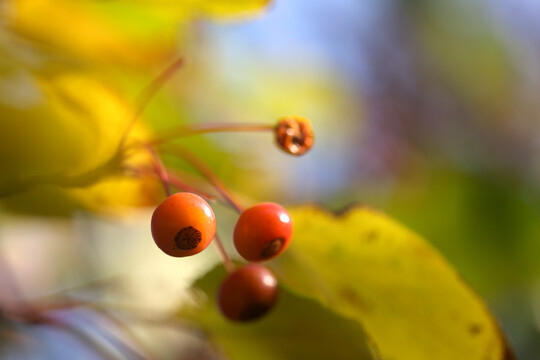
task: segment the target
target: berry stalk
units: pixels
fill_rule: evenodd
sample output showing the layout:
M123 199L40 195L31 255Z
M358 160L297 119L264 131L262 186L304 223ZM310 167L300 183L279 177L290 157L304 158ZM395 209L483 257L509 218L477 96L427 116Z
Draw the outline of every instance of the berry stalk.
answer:
M179 68L184 65L184 58L181 57L177 59L157 76L150 83L141 93L137 101L137 106L131 119L127 126L119 145L119 149L123 149L129 133L147 106L150 101L155 95Z
M236 268L233 262L226 251L224 247L223 243L218 235L217 231L214 238L214 241L215 247L220 257L225 268L228 273L233 273Z
M150 154L151 155L152 165L156 174L162 183L164 189L167 196L171 196L169 175L166 169L158 155L155 150L150 144L146 144L146 147Z
M195 124L177 127L168 129L154 140L150 141L151 144L156 145L162 144L182 137L207 133L228 132L264 132L266 131L273 132L275 128L273 125L263 124L228 123L209 123L207 124Z
M189 164L205 177L221 195L225 201L239 213L243 212L244 208L241 204L217 176L210 167L205 164L196 154L184 147L176 144L171 144L167 146L167 148L162 150L163 153L167 153L176 156Z

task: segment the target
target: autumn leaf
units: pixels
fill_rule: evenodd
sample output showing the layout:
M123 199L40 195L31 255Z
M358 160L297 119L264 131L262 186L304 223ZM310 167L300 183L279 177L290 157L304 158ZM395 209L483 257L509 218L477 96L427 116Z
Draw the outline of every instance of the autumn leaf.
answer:
M4 16L8 29L42 46L49 52L59 52L61 56L69 56L97 63L109 62L138 65L152 64L161 59L170 58L175 50L180 30L179 25L191 20L204 18L213 19L241 19L260 13L268 3L268 0L245 0L241 1L223 0L203 1L197 0L183 1L173 0L151 1L142 0L134 1L114 0L110 1L88 0L75 1L61 0L50 2L35 0L13 0L8 2Z
M425 241L390 218L366 208L352 208L339 217L315 207L306 206L291 209L290 213L295 223L295 234L290 247L284 255L273 263L273 267L280 276L282 282L296 293L316 299L336 314L360 322L377 343L383 359L416 360L428 359L449 360L461 359L496 360L514 359L497 324L482 301L464 282L453 268Z
M130 116L130 109L106 86L87 74L63 73L46 77L29 77L30 85L36 93L36 102L24 107L3 103L0 111L3 115L0 122L1 152L11 156L3 156L0 162L2 173L0 180L0 194L16 191L37 181L58 183L69 182L72 178L75 184L90 181L91 174L97 172L114 158L120 140Z
M62 209L61 198L73 196L69 201L87 205L94 209L117 205L149 204L152 185L140 179L124 177L124 168L150 162L144 151L126 152L121 140L127 135L125 145L137 140L144 140L148 135L141 122L130 128L134 114L133 106L111 86L90 71L67 69L59 72L31 71L24 67L4 60L0 84L19 89L25 95L17 99L17 92L0 95L0 151L3 155L0 159L0 196L9 206L22 210L37 206L41 202L55 198L54 205Z
M101 66L106 63L153 66L170 60L177 48L180 25L194 19L238 19L260 13L269 1L255 0L234 1L226 0L202 1L105 1L85 0L76 2L63 0L53 2L12 0L3 5L1 16L6 32L0 45L0 87L9 90L0 92L0 152L5 155L0 159L0 197L6 207L26 212L47 210L47 203L56 197L55 208L67 210L80 206L93 209L155 204L155 183L144 177L125 176L126 169L138 171L152 163L146 151L127 151L122 145L129 143L138 131L137 140L145 141L148 137L141 118L131 127L136 108L141 105L125 99L138 91L122 89L121 71ZM141 76L147 79L146 67Z

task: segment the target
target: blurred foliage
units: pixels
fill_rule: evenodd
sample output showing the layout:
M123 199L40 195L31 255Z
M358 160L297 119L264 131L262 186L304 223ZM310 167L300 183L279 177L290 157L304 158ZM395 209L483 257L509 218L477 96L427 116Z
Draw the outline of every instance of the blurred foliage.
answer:
M150 136L140 123L133 125L138 104L128 98L134 94L123 91L122 66L140 66L170 61L176 51L175 40L179 35L179 26L196 18L238 18L259 13L268 2L259 0L237 2L225 1L155 2L97 1L86 0L81 2L61 1L53 3L14 0L2 5L1 19L4 29L0 46L5 56L2 60L2 86L7 90L2 93L0 129L0 150L4 155L0 163L0 194L5 199L4 206L21 212L62 215L80 208L102 211L124 211L130 206L150 205L158 200L155 186L144 178L132 178L126 173L142 164L149 164L149 157L141 151L134 155L124 147L130 146L132 138L144 141ZM56 207L52 208L48 205L51 198L56 198ZM155 73L147 73L144 77L149 80ZM126 85L133 87L133 81Z
M396 189L395 195L379 203L387 211L428 238L449 257L453 263L459 264L462 273L466 274L466 279L474 284L475 288L487 296L497 296L509 288L525 286L535 281L539 270L536 255L540 250L540 227L537 221L540 209L538 199L532 196L535 191L522 186L518 180L504 177L506 175L486 171L466 172L447 163L430 165L427 169L417 172L412 178L404 180Z
M19 191L36 184L51 183L71 185L70 181L76 185L92 183L104 173L111 172L118 167L117 148L130 118L128 108L102 84L93 80L90 74L68 74L64 73L40 79L40 83L36 83L37 90L44 101L29 108L20 109L4 106L2 122L2 151L11 156L2 158L1 164L3 179L0 189L3 195Z
M0 7L0 193L2 209L29 215L72 215L83 209L99 213L129 214L132 208L155 204L164 195L156 179L132 171L150 164L145 151L128 152L122 145L147 140L166 128L201 121L267 122L292 112L313 120L317 142L313 152L298 160L277 153L267 135L196 136L182 141L248 202L253 198L291 203L317 200L340 210L344 204L362 202L380 208L433 243L486 301L524 358L538 355L540 334L534 314L540 307L535 293L540 274L537 258L540 251L540 165L538 154L540 67L538 7L529 1L510 2L397 0L374 2L276 1L271 8L268 0L159 1L93 0L69 1L7 0ZM244 328L224 323L209 303L191 316L223 343L226 351L245 358L267 345L269 358L282 349L270 337L278 330L291 335L283 340L291 354L327 355L332 346L295 349L289 342L305 331L305 318L318 344L336 343L365 355L367 342L361 326L374 338L382 353L416 359L446 346L448 351L436 358L467 358L490 350L489 358L501 358L506 350L496 325L476 296L423 240L378 214L358 209L338 218L309 209L297 211L297 231L290 254L272 264L285 282L282 302L274 317ZM144 88L180 54L187 56L186 65L151 100L133 129L131 125ZM192 168L179 158L164 156L164 163L198 186L203 182ZM212 298L220 275L214 273L199 283ZM242 26L233 25L236 20L252 19L264 14L260 21ZM371 225L380 230L381 236L371 240ZM94 244L80 247L83 254Z
M489 115L500 118L507 115L504 111L506 100L511 94L514 73L504 44L491 25L488 16L483 10L481 4L467 3L462 1L433 3L426 1L419 1L417 7L412 9L411 18L413 25L413 34L418 40L419 50L425 52L426 61L430 63L435 74L457 94L463 97L462 101L474 106L475 111L498 110Z
M133 1L118 0L111 1L84 0L75 2L67 0L62 0L51 3L39 1L12 0L5 4L4 15L8 28L20 35L31 40L53 52L58 51L61 56L71 56L80 60L100 63L105 62L142 66L152 64L157 60L172 56L174 52L180 24L187 21L200 18L213 18L217 19L229 17L238 18L256 14L267 4L269 0L248 0L236 1L224 0L202 1L197 0L183 1L168 0L159 2L143 0Z

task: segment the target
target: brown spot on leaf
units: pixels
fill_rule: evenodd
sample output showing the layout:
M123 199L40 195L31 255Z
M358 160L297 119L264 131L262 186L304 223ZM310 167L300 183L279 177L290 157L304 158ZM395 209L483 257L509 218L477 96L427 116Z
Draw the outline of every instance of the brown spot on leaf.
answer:
M373 305L368 303L365 299L360 296L354 289L347 286L343 286L340 290L339 294L341 298L352 306L363 312L369 312L373 310Z
M371 230L367 232L365 236L365 241L368 242L372 242L378 239L379 235L377 231L375 230Z
M473 336L479 335L482 331L483 330L482 325L474 323L472 324L470 324L468 328L469 333Z
M197 247L200 242L202 238L201 232L193 227L189 226L184 228L179 231L175 237L175 243L178 248L184 250L191 250Z

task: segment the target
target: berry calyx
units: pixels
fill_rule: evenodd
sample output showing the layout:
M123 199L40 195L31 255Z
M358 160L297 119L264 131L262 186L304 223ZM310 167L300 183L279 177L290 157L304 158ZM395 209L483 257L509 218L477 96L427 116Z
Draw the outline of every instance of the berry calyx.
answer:
M273 308L277 300L279 291L277 280L273 273L264 266L257 264L249 264L230 273L224 280L218 292L218 303L220 310L225 317L233 321L251 321L260 318Z
M288 213L283 207L275 203L267 202L258 204L242 212L235 227L233 237L235 246L240 255L246 260L258 262L270 259L282 253L288 246L292 236L293 228L292 221Z
M151 229L152 235L156 244L162 251L171 256L176 257L181 257L193 255L199 253L207 247L215 236L216 228L216 221L214 213L209 204L201 196L191 193L183 192L174 194L166 198L154 211L151 221Z
M292 155L299 156L304 154L312 148L314 141L314 132L308 119L296 116L287 116L279 119L275 129L276 142L282 150Z

